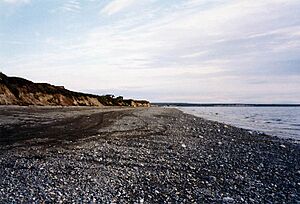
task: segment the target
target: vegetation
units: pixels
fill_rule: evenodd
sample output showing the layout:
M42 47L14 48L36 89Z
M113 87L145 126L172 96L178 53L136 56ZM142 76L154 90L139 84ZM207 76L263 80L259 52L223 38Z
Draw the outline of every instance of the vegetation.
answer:
M77 92L70 91L61 86L56 86L46 83L35 83L31 81L21 78L15 77L9 77L2 73L0 73L0 105L57 105L70 106L74 105L79 106L102 106L100 105L109 106L149 106L149 101L139 101L130 99L128 100L124 100L123 96L114 97L114 95L110 94L100 96L96 95Z

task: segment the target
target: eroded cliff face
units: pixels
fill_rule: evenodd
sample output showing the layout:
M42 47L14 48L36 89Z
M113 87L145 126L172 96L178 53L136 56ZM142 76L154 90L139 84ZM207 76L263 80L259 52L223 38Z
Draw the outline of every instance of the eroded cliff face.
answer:
M89 94L87 94L70 91L61 86L56 86L44 83L34 83L25 79L14 77L9 77L0 72L0 105L21 105L60 106L110 106L114 105L121 106L131 106L135 107L142 106L147 107L151 105L146 101L142 103L134 100L125 100L121 97L114 98L112 95L100 96Z
M16 97L14 95L5 85L1 84L0 85L0 103L1 105L6 104L16 104L18 101ZM1 83L1 78L0 81Z

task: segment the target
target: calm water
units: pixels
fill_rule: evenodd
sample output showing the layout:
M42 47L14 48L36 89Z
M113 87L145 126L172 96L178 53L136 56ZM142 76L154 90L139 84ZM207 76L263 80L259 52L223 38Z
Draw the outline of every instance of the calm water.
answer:
M246 129L256 130L264 132L268 134L285 138L290 138L300 140L300 107L184 107L182 108L178 108L185 112L207 119L222 122Z

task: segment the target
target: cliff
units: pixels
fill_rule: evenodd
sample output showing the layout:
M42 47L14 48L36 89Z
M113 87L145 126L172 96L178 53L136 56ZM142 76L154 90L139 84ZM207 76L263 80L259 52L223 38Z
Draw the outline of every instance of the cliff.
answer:
M151 104L147 101L131 100L133 99L124 100L123 97L116 97L116 98L112 95L107 95L101 96L89 94L74 92L66 89L62 86L55 86L50 84L44 83L35 83L31 81L21 78L15 77L9 77L4 74L0 72L0 105L21 105L62 106L122 106L143 107L147 107Z

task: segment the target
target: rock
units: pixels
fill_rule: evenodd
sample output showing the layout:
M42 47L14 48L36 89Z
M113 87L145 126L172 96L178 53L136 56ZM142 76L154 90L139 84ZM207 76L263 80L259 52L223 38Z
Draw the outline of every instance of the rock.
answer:
M103 118L90 116L87 129L81 129L87 117L80 121L74 135L68 134L68 128L61 129L72 119L72 123L76 123L76 118L60 118L52 125L47 138L52 139L50 143L29 145L39 138L19 142L14 146L0 146L0 181L0 199L7 203L157 203L271 203L296 203L300 198L298 191L300 184L298 178L300 174L299 163L299 146L268 136L251 135L245 130L233 127L226 129L226 135L223 135L225 125L199 118L195 122L188 116L174 109L148 108L137 109L121 110L117 118L112 118L106 111L104 121L112 120L112 124L102 127L99 121ZM31 110L25 113L27 118L31 113L38 118L34 120L35 128L27 128L25 132L29 132L39 136L39 131L45 127L39 124L50 114L44 114L41 109L35 113ZM54 140L58 137L70 137L74 142L69 144ZM1 133L16 128L16 134L22 131L13 125L11 129L2 126ZM10 113L3 111L4 115L0 115L0 121L5 121ZM188 126L192 130L196 129L202 132L191 131L187 132L182 125ZM101 137L89 137L100 133ZM100 109L89 109L94 113ZM287 148L278 147L283 143ZM98 132L102 128L107 131ZM219 127L222 134L217 132ZM73 137L78 133L80 137ZM70 115L69 110L64 110ZM19 111L19 108L12 108ZM126 129L122 129L127 124Z
M225 197L222 199L224 203L233 203L234 201L234 199L230 197Z
M217 180L218 179L214 176L209 176L209 180L212 182L216 182Z

